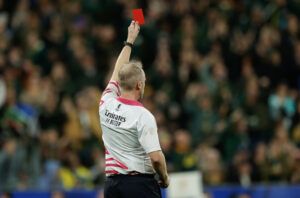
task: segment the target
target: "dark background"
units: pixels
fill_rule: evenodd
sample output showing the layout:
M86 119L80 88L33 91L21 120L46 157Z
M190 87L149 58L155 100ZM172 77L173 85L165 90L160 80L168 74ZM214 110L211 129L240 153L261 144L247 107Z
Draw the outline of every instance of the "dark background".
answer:
M126 38L127 28L131 20L131 9L141 7L144 11L146 23L142 28L133 50L133 58L141 60L147 75L147 82L144 105L156 116L162 148L166 156L170 172L197 170L202 171L206 185L218 185L226 183L248 185L255 183L300 183L300 102L299 98L300 78L300 32L299 28L300 4L298 0L139 0L0 0L0 148L0 187L6 191L31 188L44 189L92 188L102 185L104 164L98 117L98 105L101 92L109 79L111 70Z

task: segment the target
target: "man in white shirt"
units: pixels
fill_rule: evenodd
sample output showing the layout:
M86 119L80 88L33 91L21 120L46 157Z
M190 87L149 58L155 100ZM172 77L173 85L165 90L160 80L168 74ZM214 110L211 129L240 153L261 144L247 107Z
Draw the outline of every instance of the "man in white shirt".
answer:
M106 165L105 172L107 177L104 192L105 198L117 198L121 197L140 198L152 198L161 197L160 187L164 188L168 187L169 183L165 159L160 147L157 131L157 125L154 117L140 102L143 96L146 78L141 63L133 61L129 61L132 48L140 28L137 22L132 21L128 29L128 34L127 39L115 65L113 73L110 81L103 93L101 98L99 112L102 131L102 137L105 148L105 155ZM155 172L159 177L158 182L154 177Z

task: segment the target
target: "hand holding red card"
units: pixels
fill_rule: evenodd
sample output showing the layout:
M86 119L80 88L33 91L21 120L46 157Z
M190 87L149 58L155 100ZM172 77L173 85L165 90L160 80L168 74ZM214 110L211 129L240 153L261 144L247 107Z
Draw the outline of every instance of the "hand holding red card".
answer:
M133 44L137 37L140 29L140 27L137 21L132 21L128 28L128 33L126 42Z
M133 15L133 20L138 22L139 25L143 25L145 23L144 19L143 10L141 9L135 9L132 11Z

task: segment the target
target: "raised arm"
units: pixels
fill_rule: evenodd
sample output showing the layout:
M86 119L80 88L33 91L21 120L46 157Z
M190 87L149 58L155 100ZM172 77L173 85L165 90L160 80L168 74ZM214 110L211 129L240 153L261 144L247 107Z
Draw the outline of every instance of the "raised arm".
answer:
M132 50L130 44L135 44L134 43L140 30L140 27L136 21L132 21L128 28L128 34L126 42L129 43L129 44L125 45L122 50L118 57L118 58L114 67L113 73L111 79L111 81L118 81L118 73L120 69L125 63L129 62L131 51Z

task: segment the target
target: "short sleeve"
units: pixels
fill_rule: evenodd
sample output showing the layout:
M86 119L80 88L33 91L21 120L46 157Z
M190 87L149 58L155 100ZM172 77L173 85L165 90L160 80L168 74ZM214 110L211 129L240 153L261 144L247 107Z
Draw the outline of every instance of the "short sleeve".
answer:
M151 153L149 152L157 151L161 150L157 131L157 127L156 122L154 117L151 113L147 112L143 113L138 122L139 122L137 126L138 134L138 139L140 143L144 149L146 153Z
M115 98L119 96L120 96L121 92L120 94L120 87L118 82L116 81L110 81L107 86L105 90L104 90L102 94L101 101L103 102L108 99L111 98Z

